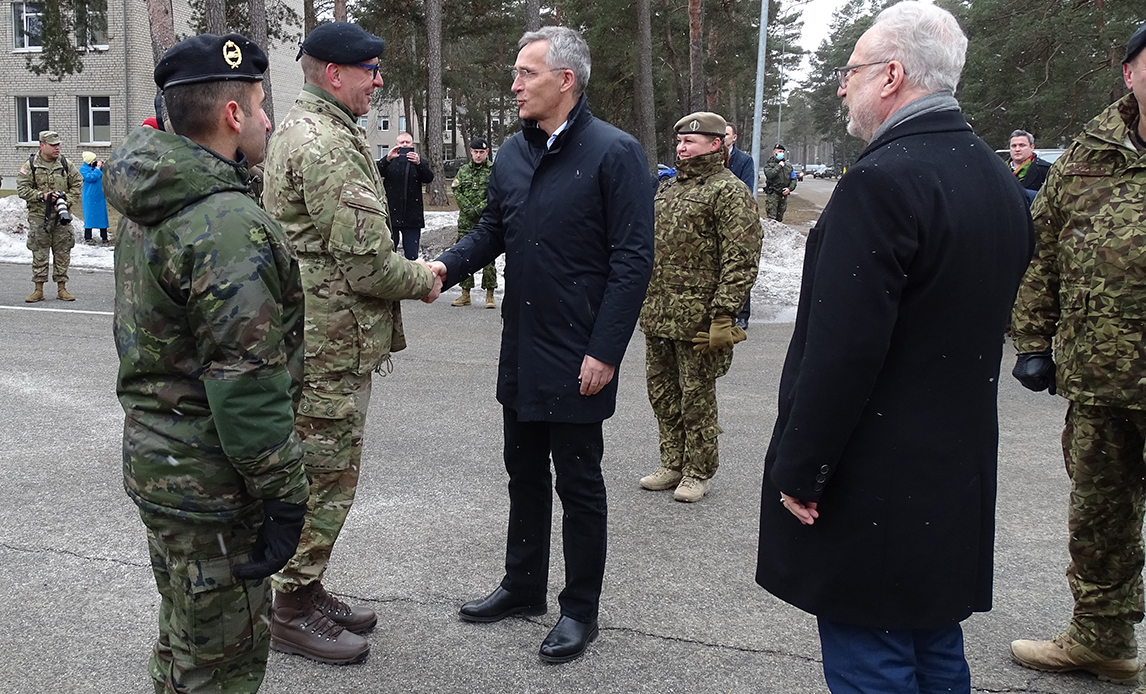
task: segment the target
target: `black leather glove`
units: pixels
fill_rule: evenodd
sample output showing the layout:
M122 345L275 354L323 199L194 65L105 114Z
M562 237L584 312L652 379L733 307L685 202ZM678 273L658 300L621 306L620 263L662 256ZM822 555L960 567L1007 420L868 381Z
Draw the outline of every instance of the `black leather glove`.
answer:
M307 503L292 504L277 500L266 500L264 504L264 519L252 552L253 561L233 567L232 573L235 577L245 580L261 580L281 570L292 557L296 551L304 524L307 508Z
M1049 349L1042 352L1019 354L1012 375L1026 388L1036 392L1048 390L1051 395L1056 395L1055 368L1051 351Z

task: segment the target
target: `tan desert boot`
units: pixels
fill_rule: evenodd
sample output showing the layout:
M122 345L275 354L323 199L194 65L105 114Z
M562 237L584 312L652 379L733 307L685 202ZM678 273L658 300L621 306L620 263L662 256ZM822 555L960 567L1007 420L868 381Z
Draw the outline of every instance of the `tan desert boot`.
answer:
M486 294L486 298L485 307L488 309L492 309L496 308L493 290L487 290Z
M44 300L43 291L43 286L44 282L34 282L34 291L24 300L28 303L32 303L39 302Z
M1013 658L1018 664L1031 669L1048 672L1064 672L1082 670L1097 675L1100 680L1124 684L1134 683L1139 674L1139 664L1136 658L1118 659L1105 657L1080 644L1065 631L1048 641L1018 640L1011 642L1011 650Z
M67 290L65 282L58 282L58 299L64 301L74 301L76 297Z
M640 479L639 485L646 490L659 491L666 490L677 486L683 476L682 472L675 470L671 470L661 465L654 473Z
M467 289L461 289L462 293L461 296L452 302L450 306L459 307L467 306L471 305L470 291Z
M709 480L704 480L697 478L688 476L684 476L674 492L674 500L689 503L697 502L706 495L709 489Z

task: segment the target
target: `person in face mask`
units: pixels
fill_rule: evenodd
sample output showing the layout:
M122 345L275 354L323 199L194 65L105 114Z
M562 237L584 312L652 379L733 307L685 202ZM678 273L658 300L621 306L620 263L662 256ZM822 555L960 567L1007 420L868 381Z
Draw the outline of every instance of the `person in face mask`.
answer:
M764 165L766 214L769 218L782 222L786 209L788 196L796 186L797 180L793 167L786 160L786 151L783 145L777 144L774 149L773 157Z

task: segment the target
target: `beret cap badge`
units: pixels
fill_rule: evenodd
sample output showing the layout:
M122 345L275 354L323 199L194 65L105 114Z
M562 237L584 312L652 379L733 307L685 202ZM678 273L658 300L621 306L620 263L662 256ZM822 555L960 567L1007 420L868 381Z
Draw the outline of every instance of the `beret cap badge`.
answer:
M699 129L700 125L699 121L695 119L693 119L689 124L689 128L694 131L698 129Z
M233 69L237 69L242 63L243 56L240 47L232 41L228 40L222 47L223 56L225 63Z

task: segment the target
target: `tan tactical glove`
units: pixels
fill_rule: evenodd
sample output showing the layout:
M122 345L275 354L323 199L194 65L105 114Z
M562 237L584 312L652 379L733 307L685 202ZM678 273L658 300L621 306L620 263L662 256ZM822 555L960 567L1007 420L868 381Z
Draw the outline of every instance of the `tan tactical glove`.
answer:
M692 339L695 352L710 352L723 349L731 349L735 343L746 339L746 333L741 329L734 326L733 317L725 315L721 315L712 319L708 332L701 331Z

